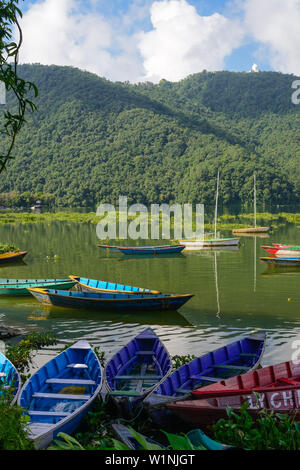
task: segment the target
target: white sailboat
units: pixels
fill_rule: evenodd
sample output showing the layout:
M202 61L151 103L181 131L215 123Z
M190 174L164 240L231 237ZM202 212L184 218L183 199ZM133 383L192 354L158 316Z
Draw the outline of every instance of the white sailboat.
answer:
M250 233L248 234L257 233L266 233L271 228L269 227L257 227L256 222L257 224L256 217L256 175L255 172L253 176L254 180L254 226L245 228L231 230L233 234L241 234L246 233L244 234Z
M215 207L214 228L214 232L213 237L208 235L203 237L202 239L187 239L179 240L180 244L185 246L184 251L197 250L205 248L226 247L238 247L240 240L239 238L217 238L217 221L218 207L219 185L219 170L218 172L217 179L216 200Z

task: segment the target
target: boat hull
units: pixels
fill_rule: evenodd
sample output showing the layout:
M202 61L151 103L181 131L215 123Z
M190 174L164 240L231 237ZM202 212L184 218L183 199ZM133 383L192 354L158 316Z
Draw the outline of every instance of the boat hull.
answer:
M134 296L129 294L112 294L100 293L78 292L68 292L68 294L62 291L43 289L28 289L35 298L45 305L51 305L59 307L72 308L78 308L89 309L97 311L106 310L130 310L134 311L151 310L177 310L193 297L193 294L174 295L170 294L162 295L138 295Z
M270 227L250 227L246 228L236 229L232 230L232 233L236 234L241 233L265 233L269 231Z
M137 403L140 403L153 389L159 383L171 372L172 364L169 352L161 341L151 328L148 328L133 339L116 353L107 364L104 371L104 380L105 386L108 392L108 397L120 406L120 402L123 404L123 408L126 413L131 413Z
M247 409L255 418L262 409L279 413L287 413L299 417L300 413L300 364L296 361L289 361L266 367L224 380L216 384L204 387L195 391L192 393L194 400L177 402L167 405L175 414L187 422L200 425L214 424L217 420L226 416L226 409L228 406L237 412L245 402L249 405Z
M225 239L221 239L199 240L180 240L180 243L185 246L185 251L190 250L198 250L204 248L216 247L229 246L238 246L241 239L237 238L223 238Z
M171 418L170 416L171 412L165 407L167 403L184 400L191 396L192 391L202 386L220 381L225 377L231 377L243 372L252 370L258 367L265 348L266 337L266 333L258 333L258 334L247 337L218 349L210 352L185 364L173 372L154 389L143 402L144 408L153 421L162 426L167 425ZM222 363L225 367L222 369Z
M12 405L16 403L21 387L21 379L19 374L17 370L13 364L7 359L5 355L0 352L0 382L1 386L8 387L12 387L12 398L11 403ZM0 390L0 395L2 393Z
M5 280L0 280L0 296L30 296L30 292L28 291L28 287L41 288L48 288L53 289L68 290L70 289L77 283L68 279L39 280L8 280L8 282L1 282Z
M282 247L266 246L262 246L263 249L273 256L283 258L293 258L297 257L300 258L300 249L288 247Z
M26 251L22 251L24 252L9 252L0 254L0 263L4 263L13 262L20 260L21 260L26 256L28 252Z
M179 253L184 250L184 246L180 245L146 246L141 247L137 246L135 247L131 246L131 247L101 245L97 245L99 248L104 249L109 252L110 251L114 251L112 252L118 251L126 255L149 255L170 254Z
M86 341L79 341L52 359L33 374L24 385L18 399L18 404L25 409L30 418L28 425L31 438L39 449L46 448L60 431L71 435L76 429L82 418L91 406L101 390L103 377L101 365L96 355Z

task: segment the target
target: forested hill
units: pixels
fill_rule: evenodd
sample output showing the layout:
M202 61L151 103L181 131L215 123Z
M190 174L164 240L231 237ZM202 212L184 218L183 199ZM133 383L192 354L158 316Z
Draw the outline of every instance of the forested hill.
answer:
M300 202L300 107L291 103L292 83L298 77L272 72L249 73L219 72L215 73L201 72L174 84L163 80L158 84L145 83L136 85L108 81L93 74L70 67L31 65L22 65L19 72L22 77L35 83L39 88L38 111L30 116L17 141L14 160L10 161L6 172L0 176L0 192L37 192L54 194L57 203L67 206L95 205L100 202L117 202L120 194L128 196L130 202L154 203L175 202L212 203L215 196L216 174L220 170L220 197L225 204L252 201L253 172L256 171L259 202L281 204Z

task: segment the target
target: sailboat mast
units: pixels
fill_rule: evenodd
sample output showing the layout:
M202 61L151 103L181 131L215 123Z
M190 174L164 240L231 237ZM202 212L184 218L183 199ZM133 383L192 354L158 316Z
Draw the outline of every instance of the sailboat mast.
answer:
M215 230L214 235L216 239L217 237L217 221L218 205L218 201L219 185L219 172L218 170L217 179L217 185L216 196L215 213Z
M256 229L256 173L254 173L254 226Z

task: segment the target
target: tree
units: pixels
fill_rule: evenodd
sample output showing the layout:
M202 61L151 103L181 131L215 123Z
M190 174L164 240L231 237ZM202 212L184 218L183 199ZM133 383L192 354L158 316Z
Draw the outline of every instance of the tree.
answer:
M22 31L18 19L22 17L22 13L18 6L19 0L8 0L0 1L0 82L4 83L6 91L11 92L17 100L17 107L16 111L11 112L7 109L4 114L4 119L3 126L0 130L0 133L6 137L4 146L0 150L0 173L3 171L9 159L13 158L12 153L16 138L25 121L25 114L28 107L33 111L36 110L36 106L28 97L32 90L36 98L38 94L37 88L33 83L24 80L18 76L18 57L22 42ZM15 30L18 36L16 43L13 38Z

